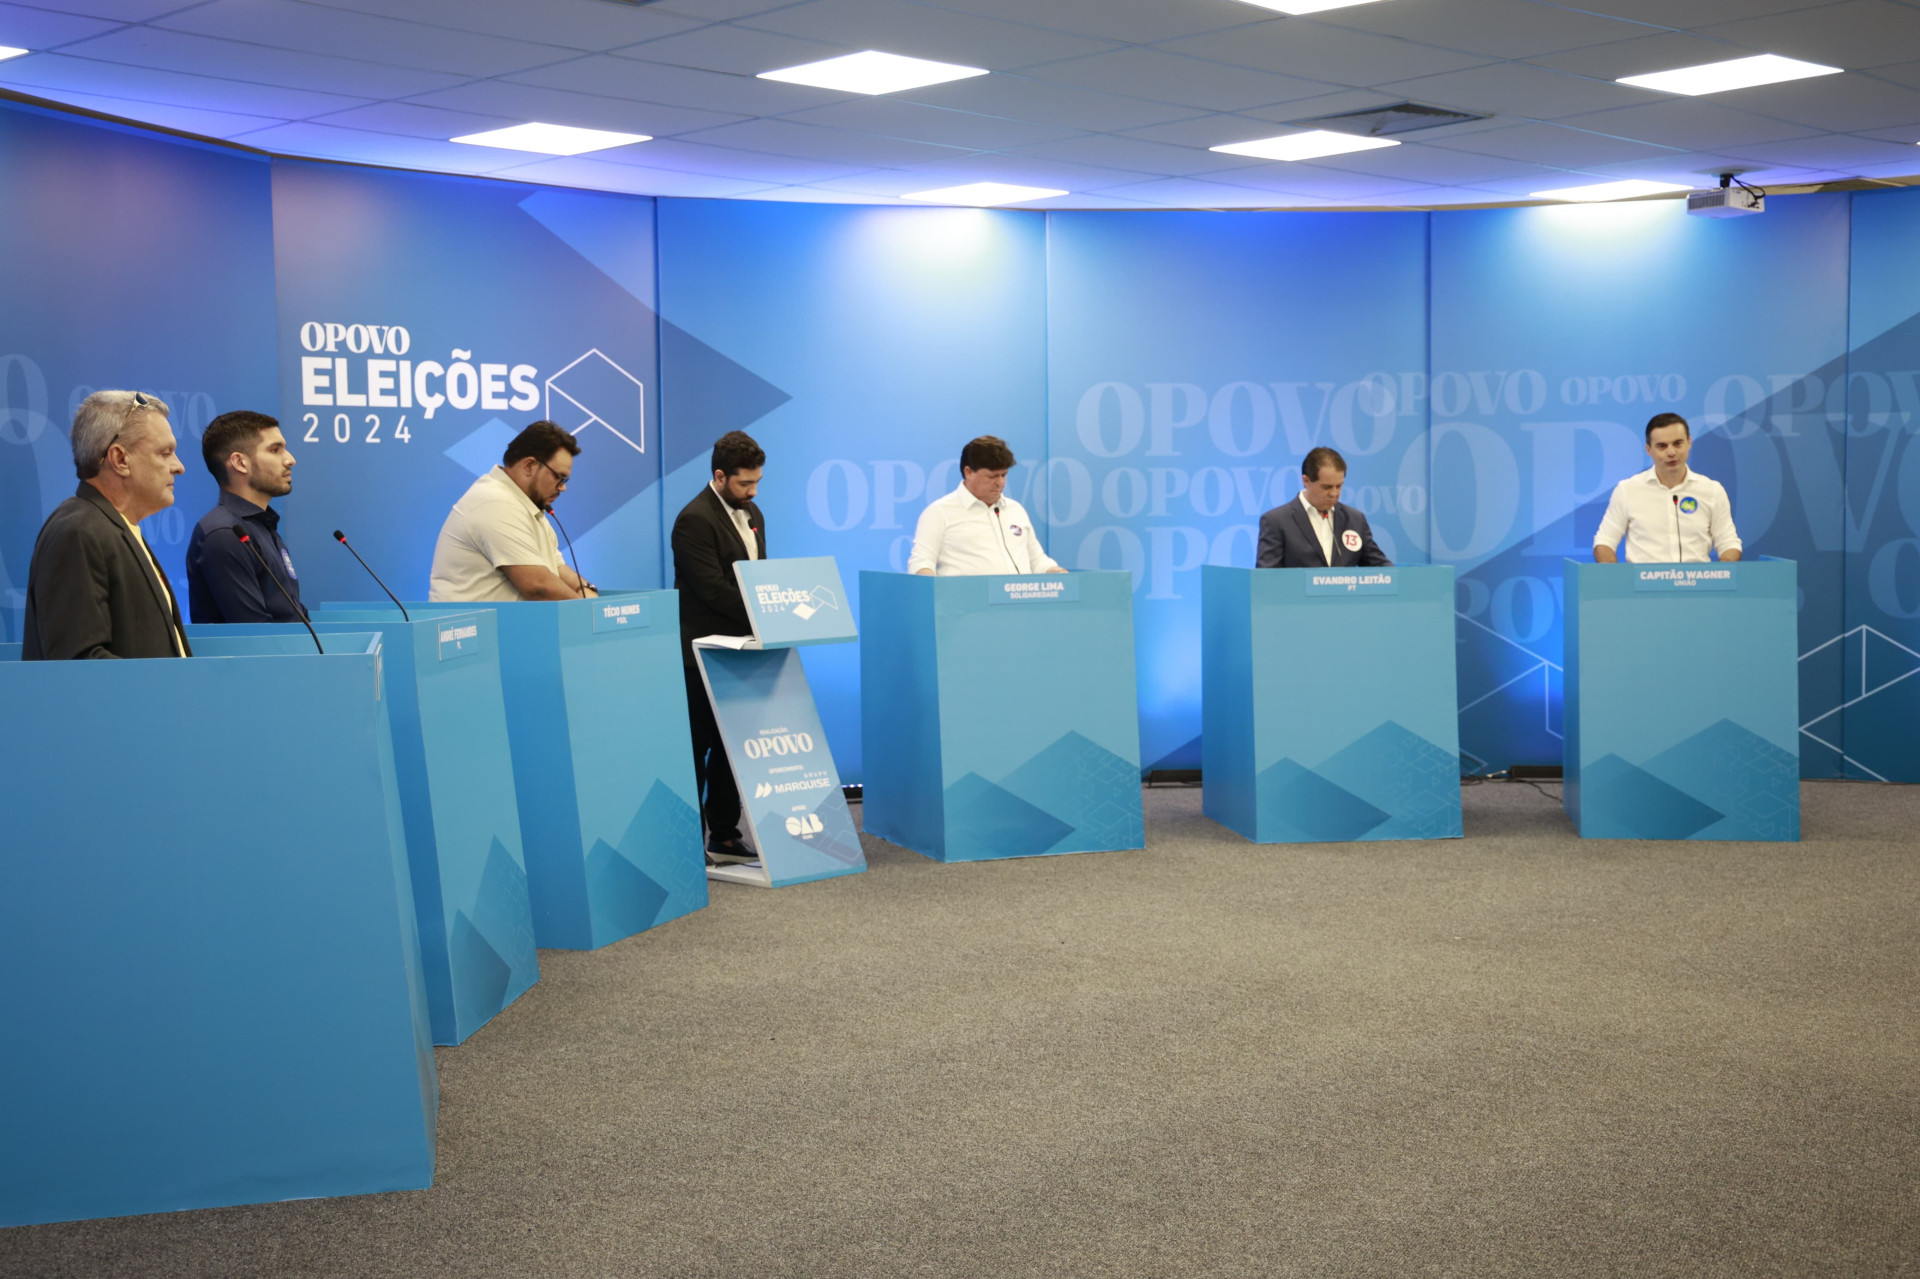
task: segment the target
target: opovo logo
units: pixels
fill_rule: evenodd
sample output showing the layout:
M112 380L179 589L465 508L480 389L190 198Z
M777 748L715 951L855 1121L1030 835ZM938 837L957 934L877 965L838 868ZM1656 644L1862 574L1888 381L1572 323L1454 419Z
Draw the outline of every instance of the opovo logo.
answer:
M815 741L810 733L803 731L745 738L743 750L747 758L757 760L773 757L809 754L815 749Z

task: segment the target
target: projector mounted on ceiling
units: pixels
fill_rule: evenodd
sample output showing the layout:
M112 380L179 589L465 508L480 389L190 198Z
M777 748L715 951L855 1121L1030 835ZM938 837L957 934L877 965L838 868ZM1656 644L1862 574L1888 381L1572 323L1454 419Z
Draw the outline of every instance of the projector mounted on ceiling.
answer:
M1719 218L1727 218L1763 213L1765 206L1765 191L1742 182L1733 172L1720 173L1720 185L1716 188L1693 191L1689 194L1687 212L1691 215Z

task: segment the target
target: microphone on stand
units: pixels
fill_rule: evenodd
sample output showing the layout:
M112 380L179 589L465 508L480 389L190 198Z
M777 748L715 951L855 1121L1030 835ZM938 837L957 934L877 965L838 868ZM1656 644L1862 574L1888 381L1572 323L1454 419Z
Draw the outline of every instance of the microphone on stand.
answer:
M1676 535L1676 563L1684 562L1684 546L1681 529L1679 505L1680 501L1678 494L1673 494L1672 498Z
M401 611L404 619L410 621L410 617L407 613L405 607L351 545L341 530L336 529L332 532L335 539L349 551Z
M580 598L586 598L586 579L579 573L577 556L570 538L563 525L558 519L551 504L545 504L543 509L559 530L566 542L569 554L573 561L573 568L581 583L579 590Z
M296 616L310 633L318 651L324 656L325 650L318 636L307 617L305 611L291 595L273 572L258 547L253 544L251 537L244 529L234 525L233 529L242 545L248 547L254 557L294 610Z

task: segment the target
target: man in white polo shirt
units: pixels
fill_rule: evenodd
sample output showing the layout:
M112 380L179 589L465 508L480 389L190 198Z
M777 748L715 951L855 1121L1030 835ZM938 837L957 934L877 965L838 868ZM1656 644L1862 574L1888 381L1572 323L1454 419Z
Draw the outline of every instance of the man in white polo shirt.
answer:
M506 447L502 464L479 477L452 509L440 532L432 564L429 597L434 602L481 603L584 598L597 594L560 556L556 535L546 515L557 495L566 488L580 446L573 435L548 420L529 425Z
M1631 563L1706 562L1712 549L1724 563L1740 560L1743 551L1724 486L1688 468L1690 429L1686 419L1675 413L1661 413L1649 420L1645 431L1646 451L1654 464L1650 469L1617 483L1594 539L1593 555L1597 563L1618 563L1616 548L1624 534L1627 561Z
M1067 572L1044 552L1029 515L1019 502L1004 495L1007 474L1017 461L1008 445L999 437L983 436L968 442L960 456L961 484L953 492L930 503L918 521L908 565L910 572L925 575L1000 575Z

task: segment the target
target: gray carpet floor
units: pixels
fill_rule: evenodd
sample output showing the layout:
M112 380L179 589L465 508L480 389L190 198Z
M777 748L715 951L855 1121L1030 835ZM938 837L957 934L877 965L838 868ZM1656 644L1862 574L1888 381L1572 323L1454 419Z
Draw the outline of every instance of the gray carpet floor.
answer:
M1201 818L1198 790L1147 791L1149 850L943 867L869 838L867 875L773 892L716 884L710 908L597 953L542 952L543 981L461 1048L443 1049L439 1180L430 1191L0 1230L0 1274L10 1276L1631 1276L1920 1275L1920 788L1808 783L1801 845L1581 843L1546 790L1494 782L1467 788L1465 841L1255 848Z

